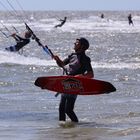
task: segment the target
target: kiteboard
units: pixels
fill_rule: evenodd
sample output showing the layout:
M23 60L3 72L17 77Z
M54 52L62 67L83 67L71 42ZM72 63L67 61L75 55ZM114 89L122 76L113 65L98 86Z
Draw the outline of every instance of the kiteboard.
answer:
M86 95L94 95L103 94L113 92L117 91L116 90L116 88L110 83L106 81L103 81L95 79L81 77L69 76L50 76L46 77L39 77L36 79L34 84L42 89L45 89L50 90L56 92L69 94Z

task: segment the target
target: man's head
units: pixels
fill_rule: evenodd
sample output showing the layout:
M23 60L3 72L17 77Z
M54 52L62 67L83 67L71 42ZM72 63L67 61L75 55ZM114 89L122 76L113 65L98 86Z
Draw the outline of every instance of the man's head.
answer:
M25 38L30 38L32 35L33 34L29 31L26 31L25 34Z
M88 40L82 37L83 38L77 38L75 43L73 44L75 44L74 48L76 52L82 52L86 51L89 47L89 43Z

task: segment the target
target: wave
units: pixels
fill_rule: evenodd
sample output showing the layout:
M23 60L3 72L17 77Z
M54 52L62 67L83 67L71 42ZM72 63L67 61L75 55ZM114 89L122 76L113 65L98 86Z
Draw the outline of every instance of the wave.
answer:
M21 55L17 53L12 52L0 51L0 59L1 57L0 62L0 64L9 63L7 64L12 64L27 65L39 65L37 66L42 65L40 66L52 65L52 62L50 62L47 60L43 60L39 58L27 56Z
M15 53L8 52L4 51L0 51L0 64L6 64L4 63L12 64L27 65L44 66L57 66L55 61L53 60L42 59L35 57L26 56ZM99 68L116 69L126 69L124 68L131 69L136 69L140 68L140 64L138 63L128 63L120 62L116 63L118 62L113 63L101 62L93 62L92 60L92 64L93 68Z
M122 62L116 63L100 63L92 62L93 67L96 68L103 68L116 69L139 69L140 68L140 64L138 63L126 63Z
M128 21L115 21L108 19L110 20L106 19L102 20L101 19L95 20L90 18L88 19L77 19L69 21L62 27L64 28L58 29L64 32L73 32L79 30L81 32L86 31L86 32L88 31L89 33L95 31L93 32L106 31L104 32L108 31L123 32L129 33L132 32L132 33L136 32L140 32L140 21L135 21L135 26L130 26L128 25ZM52 22L45 24L47 23L42 23L34 24L34 27L40 29L44 31L51 31L55 28L53 28L56 23L52 19Z
M58 30L60 31L60 30L64 32L73 32L79 30L82 32L85 31L91 32L106 31L126 32L140 32L140 18L139 16L135 16L134 19L134 25L136 26L130 26L128 25L128 21L126 20L120 21L122 20L106 19L102 19L97 16L91 16L87 18L73 19L68 19L68 21L64 24L63 28L59 28ZM35 20L29 23L31 27L32 27L36 30L41 31L48 31L52 32L53 29L54 31L54 26L60 22L54 18L41 18L43 19ZM24 23L19 22L16 20L10 19L12 20L3 20L3 21L7 27L11 27L11 25L17 27L21 27L25 28ZM2 29L2 27L4 26L0 25Z

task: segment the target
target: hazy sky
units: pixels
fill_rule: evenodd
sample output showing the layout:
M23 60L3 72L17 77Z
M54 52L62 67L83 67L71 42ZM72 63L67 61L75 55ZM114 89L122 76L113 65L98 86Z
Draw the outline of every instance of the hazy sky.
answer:
M13 5L16 10L19 9L20 9L17 3L17 1L21 4L24 10L140 10L140 0L0 0L2 4L3 3L7 8L7 1L8 1ZM0 10L3 9L5 10L5 8L3 8L0 4Z

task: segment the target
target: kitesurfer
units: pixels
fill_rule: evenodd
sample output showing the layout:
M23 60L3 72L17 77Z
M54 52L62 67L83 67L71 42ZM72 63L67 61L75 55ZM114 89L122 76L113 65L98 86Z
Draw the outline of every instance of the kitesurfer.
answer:
M13 37L15 39L16 43L16 45L5 48L7 51L16 52L18 51L30 42L30 37L31 39L32 33L30 31L26 31L24 35L24 37L25 38L21 37L15 33L14 33L10 36Z
M93 70L91 64L91 60L85 53L85 52L89 47L89 43L87 39L85 38L77 38L74 44L74 48L75 52L70 55L65 59L63 61L56 55L53 56L53 57L56 61L58 65L58 66L63 67L68 64L67 74L70 75L74 76L78 76L90 78L93 78L94 76ZM69 118L70 118L72 122L78 122L78 118L75 113L74 111L74 107L76 99L77 99L77 95L75 94L61 94L61 98L59 106L59 117L60 125L62 124L60 123L65 123L66 119L66 114L67 114Z
M59 27L62 27L65 23L67 19L67 17L64 17L64 19L60 19L58 20L62 22L54 27L56 28Z

